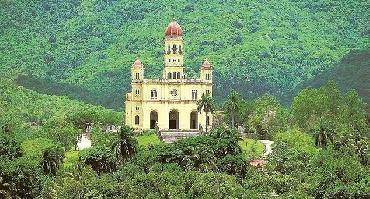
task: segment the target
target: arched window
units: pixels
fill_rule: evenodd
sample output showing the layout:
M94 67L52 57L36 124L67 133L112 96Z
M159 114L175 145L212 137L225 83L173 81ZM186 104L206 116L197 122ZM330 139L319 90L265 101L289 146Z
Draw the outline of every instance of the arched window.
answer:
M177 79L180 79L180 72L177 72Z
M182 47L183 46L179 45L179 53L182 54Z
M170 71L168 74L168 79L172 79L172 73Z
M139 125L139 116L137 114L135 117L135 125Z
M135 75L136 80L139 80L140 79L140 75L141 74L137 73Z
M152 89L151 92L151 99L157 99L157 91L154 89Z
M176 79L176 72L173 72L173 79Z
M174 44L172 50L174 55L175 54L177 53L177 46Z

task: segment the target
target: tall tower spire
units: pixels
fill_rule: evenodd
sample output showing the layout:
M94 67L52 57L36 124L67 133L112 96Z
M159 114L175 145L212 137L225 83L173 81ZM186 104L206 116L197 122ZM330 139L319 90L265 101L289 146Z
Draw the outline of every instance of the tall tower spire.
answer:
M173 21L169 23L168 27L166 28L165 35L165 57L164 55L165 66L183 66L183 57L184 52L183 39L182 37L183 33L181 26L173 19Z
M184 69L183 65L184 61L184 49L183 40L182 35L183 37L183 32L181 27L173 18L173 21L169 23L165 31L165 47L164 62L165 66L163 74L164 79L182 79L184 76Z

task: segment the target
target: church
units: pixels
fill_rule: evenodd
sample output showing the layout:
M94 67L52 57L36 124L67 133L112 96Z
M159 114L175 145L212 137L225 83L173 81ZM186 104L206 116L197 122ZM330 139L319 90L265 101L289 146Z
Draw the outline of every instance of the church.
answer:
M188 79L184 65L184 61L185 48L183 38L183 31L180 25L174 19L168 26L165 31L164 52L164 66L162 76L158 79L146 79L144 74L145 70L145 66L138 57L131 66L131 92L126 94L125 105L125 124L139 130L143 130L156 129L162 131L198 131L201 129L210 128L212 124L212 114L208 113L207 119L204 111L197 112L197 102L203 94L212 96L212 66L206 58L199 68L199 77L194 79Z

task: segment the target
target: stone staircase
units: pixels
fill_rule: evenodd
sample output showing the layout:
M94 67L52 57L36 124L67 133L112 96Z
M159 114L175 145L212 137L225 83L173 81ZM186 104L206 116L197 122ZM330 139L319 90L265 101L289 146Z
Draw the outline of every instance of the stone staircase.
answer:
M91 140L89 134L85 133L79 138L78 137L77 150L87 149L85 148L90 148L91 146Z
M200 135L198 130L190 131L192 130L187 131L171 130L162 130L159 132L161 140L166 143L171 143L176 141L180 139L196 136Z

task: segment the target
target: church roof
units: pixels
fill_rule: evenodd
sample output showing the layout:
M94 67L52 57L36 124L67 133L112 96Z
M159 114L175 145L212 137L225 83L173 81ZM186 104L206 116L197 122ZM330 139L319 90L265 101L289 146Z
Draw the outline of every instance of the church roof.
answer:
M170 22L166 29L165 34L165 36L182 36L183 32L181 26L174 20L171 22Z
M211 66L212 66L208 60L209 59L205 59L202 65L202 67L207 68L211 68Z

